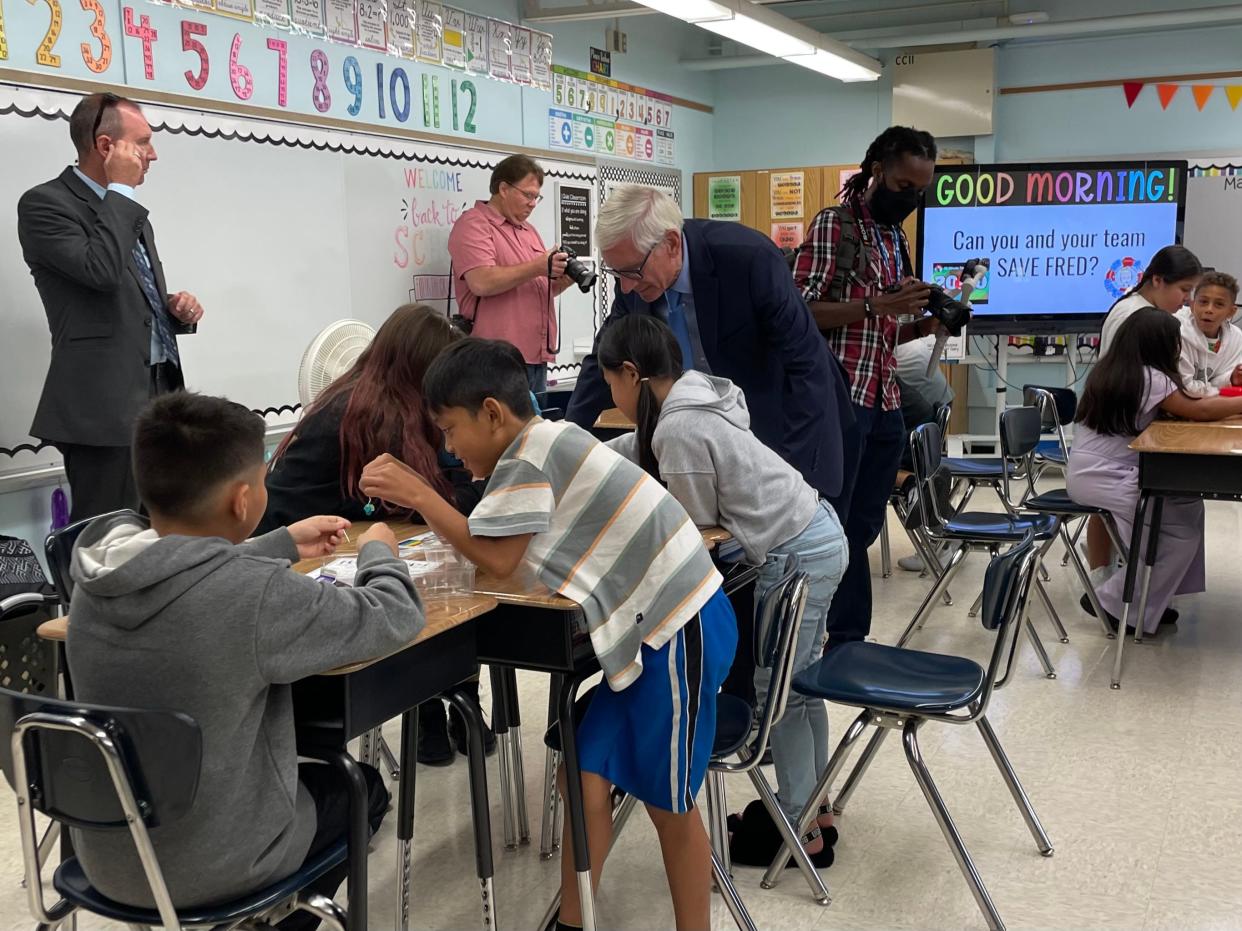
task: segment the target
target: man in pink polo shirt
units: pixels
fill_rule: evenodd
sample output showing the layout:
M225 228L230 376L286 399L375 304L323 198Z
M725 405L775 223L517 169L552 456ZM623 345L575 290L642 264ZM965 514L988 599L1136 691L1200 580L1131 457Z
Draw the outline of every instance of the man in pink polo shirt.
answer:
M541 198L544 170L529 156L515 154L501 161L492 172L489 188L491 197L463 213L454 225L448 241L453 270L455 292L462 316L473 322L473 336L510 341L524 356L530 390L537 395L547 391L547 363L554 361L559 339L552 300L572 283L565 274L567 254L546 248L537 230L526 221Z

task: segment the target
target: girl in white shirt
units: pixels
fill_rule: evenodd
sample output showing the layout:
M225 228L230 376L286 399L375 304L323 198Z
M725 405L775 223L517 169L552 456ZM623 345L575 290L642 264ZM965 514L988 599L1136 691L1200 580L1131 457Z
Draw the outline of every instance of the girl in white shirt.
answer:
M1195 291L1192 307L1178 310L1176 315L1180 322L1182 344L1179 367L1187 394L1198 397L1211 397L1219 394L1221 388L1228 385L1242 385L1242 331L1231 323L1237 309L1238 282L1233 276L1219 272L1209 272L1204 275Z
M1168 245L1159 250L1148 263L1137 286L1112 305L1103 322L1099 352L1101 357L1108 352L1117 329L1126 318L1142 307L1152 306L1172 314L1187 304L1202 273L1202 267L1196 256L1186 248L1178 245Z

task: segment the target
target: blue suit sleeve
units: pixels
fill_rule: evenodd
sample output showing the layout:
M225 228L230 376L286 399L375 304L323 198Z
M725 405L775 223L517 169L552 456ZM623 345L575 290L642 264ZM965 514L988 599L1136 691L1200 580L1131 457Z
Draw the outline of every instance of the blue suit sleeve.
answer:
M587 430L592 429L600 414L613 406L610 390L604 380L596 358L599 336L597 332L591 353L584 358L564 418ZM601 333L613 321L630 313L633 308L622 293L617 282L612 308L600 331Z
M780 358L785 372L782 406L785 416L782 454L806 476L812 473L825 430L839 430L836 365L806 305L795 286L787 266L778 254L765 250L757 255L751 269L751 299L766 327L765 337L769 350ZM839 440L832 445L839 447Z

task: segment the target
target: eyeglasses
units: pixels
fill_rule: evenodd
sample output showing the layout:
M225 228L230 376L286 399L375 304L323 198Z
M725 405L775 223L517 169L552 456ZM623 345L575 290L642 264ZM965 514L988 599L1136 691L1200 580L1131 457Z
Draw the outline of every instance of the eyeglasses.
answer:
M603 264L602 268L603 272L612 276L629 280L642 280L643 272L646 264L659 242L656 242L647 252L639 266L634 269L615 269Z
M100 126L103 118L106 112L122 100L118 95L108 92L104 92L92 128L91 137L92 143L98 136Z
M511 188L516 191L529 203L533 205L542 201L543 195L538 192L532 193L519 188L515 185L509 184L505 182Z

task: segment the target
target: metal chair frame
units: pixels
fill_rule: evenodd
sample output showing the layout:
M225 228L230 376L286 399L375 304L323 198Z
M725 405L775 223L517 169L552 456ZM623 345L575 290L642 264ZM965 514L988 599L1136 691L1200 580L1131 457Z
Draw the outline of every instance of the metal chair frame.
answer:
M931 476L938 466L940 440L935 424L924 424L912 433L913 462L921 496L931 505L924 508L924 531L933 542L943 540L956 546L932 588L895 645L905 647L916 630L920 628L933 607L964 563L966 555L973 549L984 549L994 558L1000 553L999 543L987 538L974 539L957 534L949 534L944 530L948 518L941 514L939 504L931 490ZM1048 679L1056 678L1056 673L1041 639L1032 625L1024 623L1023 628ZM1068 638L1042 581L1036 577L1033 584L1063 643ZM972 617L976 615L983 596L982 592L968 613ZM1008 513L1010 519L1021 519L1021 515Z
M816 816L818 802L829 790L859 738L871 724L877 728L836 799L833 811L839 815L890 731L901 730L906 759L972 893L991 930L1003 931L1004 925L924 761L918 741L918 730L929 721L976 726L990 753L1042 856L1051 857L1055 851L1030 801L1016 775L986 715L993 692L1008 683L1012 672L1020 628L1026 627L1026 604L1039 560L1033 533L1028 532L1027 537L990 563L985 589L999 577L1002 586L1000 592L987 591L989 606L983 626L996 630L996 638L978 696L962 709L921 713L882 707L865 707L850 725L836 749L799 819L800 826L809 824ZM787 853L782 849L763 877L765 887L778 881Z

